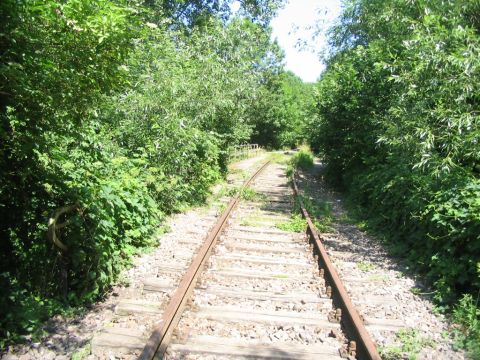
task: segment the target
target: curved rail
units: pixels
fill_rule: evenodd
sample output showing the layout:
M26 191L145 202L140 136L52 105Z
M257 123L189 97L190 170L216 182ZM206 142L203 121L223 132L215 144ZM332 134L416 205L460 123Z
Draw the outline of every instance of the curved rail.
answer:
M299 192L294 175L292 181L294 191L299 201L302 214L307 222L307 234L309 241L314 247L314 252L318 257L319 266L323 271L326 282L330 285L333 303L337 308L341 309L341 322L349 340L351 340L344 356L355 356L360 359L382 360L376 348L346 290L334 266L330 260L325 248L317 231L306 209Z
M195 286L196 282L202 271L204 265L207 261L215 244L227 222L228 217L239 201L242 190L250 184L261 172L269 163L268 161L258 169L242 186L240 190L237 194L230 202L226 209L218 220L213 228L209 233L198 253L187 270L163 314L162 318L154 330L143 350L139 358L142 360L151 360L155 357L163 357L174 330L179 321L185 305Z

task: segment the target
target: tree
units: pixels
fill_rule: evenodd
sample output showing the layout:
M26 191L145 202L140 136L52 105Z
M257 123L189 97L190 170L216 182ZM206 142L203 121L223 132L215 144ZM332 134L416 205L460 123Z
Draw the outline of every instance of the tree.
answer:
M234 3L238 3L240 7L240 15L243 17L263 26L267 26L280 6L284 3L284 0L194 0L187 1L182 0L145 0L145 5L158 12L157 17L164 18L165 16L170 19L175 26L185 26L190 29L205 24L210 18L215 17L225 22L232 17L232 7Z
M20 335L34 331L44 318L71 306L86 304L102 296L139 248L155 244L153 234L165 214L178 211L188 205L204 201L212 184L220 177L227 164L228 147L249 139L254 121L248 108L260 96L260 88L273 71L281 71L280 59L274 56L266 23L277 1L244 1L242 15L225 17L228 1L173 1L149 2L147 7L135 1L68 0L62 2L5 0L0 5L2 20L0 35L0 92L0 218L0 251L0 312L0 347L20 339Z
M322 153L327 163L328 178L345 189L354 203L360 205L373 227L384 233L436 289L436 299L444 306L449 306L463 296L476 296L480 288L480 244L478 235L480 231L479 205L480 191L478 144L480 140L479 91L471 85L477 82L480 75L478 17L478 2L434 1L427 2L352 0L347 2L340 21L331 31L330 51L325 72L317 85L317 102L318 116L311 122L312 146ZM473 344L480 333L476 314L467 320Z

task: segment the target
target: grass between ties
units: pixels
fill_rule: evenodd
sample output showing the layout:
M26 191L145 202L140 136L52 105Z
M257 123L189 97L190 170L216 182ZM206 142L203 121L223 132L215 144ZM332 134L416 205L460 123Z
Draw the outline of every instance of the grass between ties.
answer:
M396 337L398 341L398 345L393 345L380 348L380 354L384 360L400 360L404 359L413 360L417 360L420 353L425 347L433 348L435 346L435 342L428 337L422 337L418 331L411 328L399 330L396 334Z

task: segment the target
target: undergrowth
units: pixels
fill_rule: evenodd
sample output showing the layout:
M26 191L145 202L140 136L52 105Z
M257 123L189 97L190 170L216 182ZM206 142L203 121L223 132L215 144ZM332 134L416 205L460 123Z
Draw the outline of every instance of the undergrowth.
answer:
M308 170L312 168L314 163L314 156L309 147L302 145L301 147L300 145L298 152L295 153L290 160L295 169Z
M300 200L309 214L315 226L319 232L328 232L332 230L330 224L332 223L331 204L324 202L315 200L313 196L311 196L309 189L305 189L304 194L299 196L295 199L295 203L292 218L288 221L277 225L277 227L283 230L290 231L300 232L305 230L307 226L306 220L301 215ZM308 147L303 145L299 149L287 162L287 176L292 178L295 172L299 169L306 171L312 169L314 162L314 155Z
M385 1L353 0L342 11L341 18L331 31L331 47L326 70L316 85L316 115L310 125L310 146L320 153L325 164L324 176L360 208L369 228L381 233L393 250L408 262L408 266L432 288L437 308L451 312L461 327L459 341L466 346L472 357L480 359L479 338L480 316L476 299L480 290L480 118L479 88L471 86L480 82L480 42L479 1L430 0L412 8L410 1L399 0Z
M433 295L435 302L435 312L446 314L455 324L452 329L456 348L466 350L466 354L469 359L475 359L480 358L480 293L475 297L470 294L465 294L459 298L457 302L453 303L449 302L443 302L438 289L433 288L429 294ZM418 268L417 259L408 254L408 248L405 244L392 241L390 235L377 226L374 218L366 218L363 213L361 208L349 201L347 202L349 215L345 215L341 220L346 223L354 224L358 228L374 236L382 242L391 255L400 257L404 263L407 270L414 276L418 276ZM417 295L423 294L422 290L417 288L412 288L411 292Z
M412 360L416 360L421 351L426 347L432 348L436 345L433 340L427 337L422 337L416 329L403 329L397 332L396 337L398 345L394 345L380 348L379 351L383 360L401 360L405 359Z
M240 193L240 198L247 201L256 202L261 202L265 201L266 197L266 195L260 193L249 187L242 189Z
M292 232L303 232L305 231L307 227L307 223L305 219L299 214L293 214L290 220L277 224L276 227L280 229L280 230Z
M314 163L314 156L310 149L307 146L303 145L299 147L299 149L288 161L287 172L287 176L291 177L297 169L308 170L312 168Z
M305 195L301 196L302 201L314 224L318 231L326 233L332 231L332 227L330 226L333 220L332 213L332 208L330 203L322 201L316 200L311 196L309 195L309 191L307 188L305 191Z
M455 331L455 335L456 345L462 348L466 348L468 356L473 359L480 355L480 311L479 302L480 292L475 299L469 294L465 295L456 305L453 312L453 320L460 325Z
M273 163L284 164L288 164L290 157L287 155L283 153L277 152L270 152L267 156L267 158L266 159Z

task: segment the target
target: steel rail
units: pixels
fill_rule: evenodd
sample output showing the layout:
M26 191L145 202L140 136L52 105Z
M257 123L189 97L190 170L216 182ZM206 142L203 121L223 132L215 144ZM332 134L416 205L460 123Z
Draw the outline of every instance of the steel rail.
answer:
M330 260L322 241L306 209L303 201L300 195L294 175L292 181L294 192L299 201L302 214L307 222L307 234L310 244L313 244L314 250L314 254L318 256L319 269L323 269L324 276L327 283L331 288L331 294L334 305L342 310L341 315L341 324L350 342L346 354L355 356L359 359L382 360L373 341L368 333L362 320L359 315L346 290L334 266Z
M193 260L183 277L178 287L167 306L162 317L147 342L139 358L142 360L151 360L154 358L163 358L174 330L180 320L184 308L192 292L205 264L209 257L213 248L226 224L230 214L237 204L240 198L242 192L265 168L271 161L267 161L243 184L239 191L231 201L214 226L207 236L200 250Z

